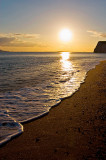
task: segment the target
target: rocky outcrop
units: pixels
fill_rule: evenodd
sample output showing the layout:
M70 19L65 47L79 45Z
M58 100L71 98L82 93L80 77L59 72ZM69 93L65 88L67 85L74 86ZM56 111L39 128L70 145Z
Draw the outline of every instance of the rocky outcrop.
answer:
M99 41L95 49L94 48L94 53L106 53L106 41Z

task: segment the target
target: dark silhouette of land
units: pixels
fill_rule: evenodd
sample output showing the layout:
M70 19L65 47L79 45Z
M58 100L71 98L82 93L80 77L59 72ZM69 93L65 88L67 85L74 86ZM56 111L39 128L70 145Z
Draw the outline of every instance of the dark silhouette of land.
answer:
M0 50L0 53L9 52L9 51Z
M97 44L96 48L94 49L94 53L106 53L106 41L99 41Z

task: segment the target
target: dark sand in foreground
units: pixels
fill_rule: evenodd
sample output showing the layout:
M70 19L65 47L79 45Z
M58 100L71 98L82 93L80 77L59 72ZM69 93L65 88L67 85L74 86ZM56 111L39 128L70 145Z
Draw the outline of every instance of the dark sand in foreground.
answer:
M18 137L14 139L5 145L0 149L0 160L105 160L105 128L106 124L105 117L105 109L106 99L105 95L106 91L106 72L105 70L106 66L106 62L103 62L94 69L88 72L88 75L84 84L82 84L78 92L76 92L73 96L62 101L62 103L52 109L49 114L42 118L29 123L24 125L24 133Z

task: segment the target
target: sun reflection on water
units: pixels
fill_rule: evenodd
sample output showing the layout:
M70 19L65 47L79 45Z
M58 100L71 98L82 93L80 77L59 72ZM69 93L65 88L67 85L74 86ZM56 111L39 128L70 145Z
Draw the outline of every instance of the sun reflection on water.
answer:
M70 57L70 52L61 52L61 57L62 69L65 71L69 71L72 67L72 65L69 59Z
M70 56L70 52L61 52L62 61L68 60Z

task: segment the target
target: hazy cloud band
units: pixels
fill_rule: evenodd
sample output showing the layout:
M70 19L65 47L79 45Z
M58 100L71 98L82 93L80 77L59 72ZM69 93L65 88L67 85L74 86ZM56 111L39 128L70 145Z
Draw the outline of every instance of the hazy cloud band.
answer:
M106 33L100 32L93 30L88 30L87 32L91 33L91 36L98 37L106 38Z

